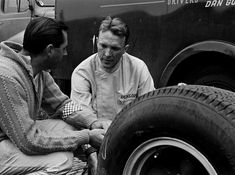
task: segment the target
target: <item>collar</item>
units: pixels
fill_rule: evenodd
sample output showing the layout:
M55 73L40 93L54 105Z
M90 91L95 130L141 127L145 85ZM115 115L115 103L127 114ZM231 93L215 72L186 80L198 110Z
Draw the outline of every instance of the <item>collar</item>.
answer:
M31 64L31 57L29 56L22 55L20 52L22 49L23 48L21 44L15 42L9 41L4 41L0 43L1 51L0 49L0 54L5 57L9 58L14 61L17 62L27 70L32 77L33 77L33 70Z
M102 66L102 64L98 55L97 53L95 57L95 58L98 69L97 70L98 72L102 72L106 74L111 74L118 70L122 61L123 61L123 54L119 61L112 69L110 72L107 72Z

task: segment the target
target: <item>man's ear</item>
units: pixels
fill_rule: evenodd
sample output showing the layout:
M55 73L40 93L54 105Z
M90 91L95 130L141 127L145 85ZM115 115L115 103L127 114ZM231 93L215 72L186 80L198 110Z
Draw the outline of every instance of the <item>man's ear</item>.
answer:
M125 45L125 49L124 47L126 53L127 49L128 51L129 45L129 44Z
M98 45L99 37L96 37L96 38L95 42L98 47Z
M53 54L54 50L53 51L54 47L52 44L51 44L47 45L47 47L45 49L47 55L50 56Z

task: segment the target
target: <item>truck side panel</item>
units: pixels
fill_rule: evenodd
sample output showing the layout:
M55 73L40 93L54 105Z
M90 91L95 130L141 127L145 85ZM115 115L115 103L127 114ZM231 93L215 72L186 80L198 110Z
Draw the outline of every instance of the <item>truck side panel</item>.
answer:
M235 31L235 6L228 0L219 1L191 0L160 0L156 1L150 0L101 0L97 1L89 0L57 0L56 9L56 18L64 20L70 28L69 33L69 38L68 57L65 58L63 63L54 72L55 78L61 80L67 84L70 84L70 77L73 70L79 63L93 53L96 49L94 38L98 32L98 27L102 19L108 15L120 17L129 25L131 31L129 53L134 55L144 60L148 66L158 88L163 71L176 54L185 48L193 44L204 41L213 40L219 40L224 42L235 43L235 37L233 34ZM160 84L166 85L167 82Z

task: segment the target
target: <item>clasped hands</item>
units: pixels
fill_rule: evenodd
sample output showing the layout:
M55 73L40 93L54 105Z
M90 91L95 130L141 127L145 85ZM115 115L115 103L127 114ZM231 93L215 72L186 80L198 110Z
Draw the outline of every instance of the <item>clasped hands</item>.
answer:
M89 133L90 139L89 143L94 147L98 149L100 149L99 148L101 144L105 134L109 127L112 121L103 119L99 119L97 120L91 124ZM94 152L89 155L88 156L88 160L87 158L88 163L89 171L91 175L95 175L97 167L97 154L98 153Z

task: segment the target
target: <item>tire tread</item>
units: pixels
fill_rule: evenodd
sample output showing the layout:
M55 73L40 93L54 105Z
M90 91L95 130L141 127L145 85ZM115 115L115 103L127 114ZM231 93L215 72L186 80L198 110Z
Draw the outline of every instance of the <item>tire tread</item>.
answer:
M123 109L120 113L128 108L129 108L137 103L140 103L151 98L155 98L159 96L175 96L185 98L190 98L191 100L195 100L206 105L209 105L213 107L216 111L222 115L228 120L230 120L233 124L235 127L235 93L230 91L214 87L205 86L201 85L183 85L181 86L171 86L157 89L154 91L144 94L143 96L139 97L133 101L125 107Z

